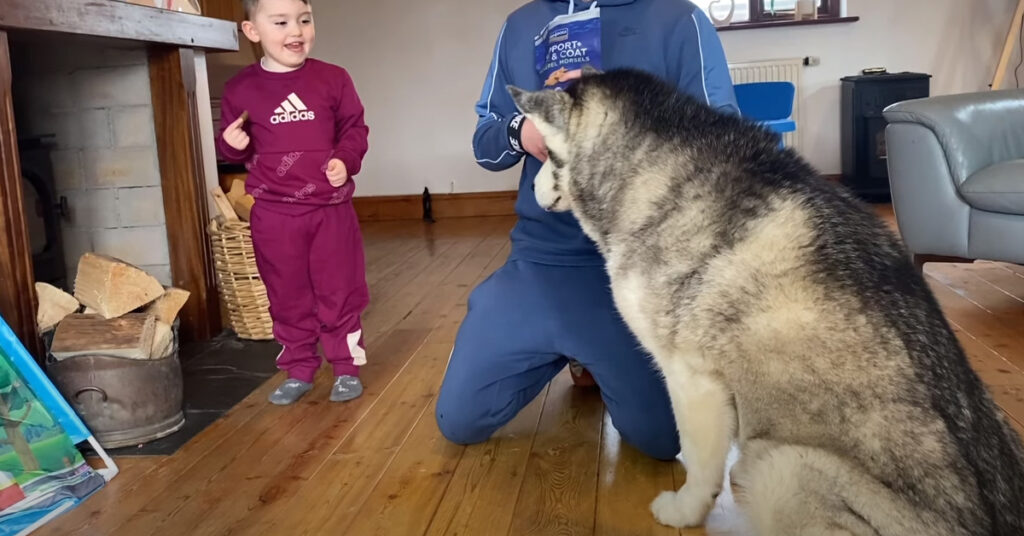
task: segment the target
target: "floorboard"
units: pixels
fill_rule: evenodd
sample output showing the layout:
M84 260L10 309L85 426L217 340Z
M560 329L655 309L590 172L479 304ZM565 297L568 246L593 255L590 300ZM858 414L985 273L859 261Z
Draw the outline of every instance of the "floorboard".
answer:
M266 397L283 375L278 375L171 456L119 458L122 473L86 503L37 531L39 535L252 534L524 535L529 534L604 535L740 535L749 533L727 489L719 499L706 527L679 531L655 524L648 511L649 502L662 490L678 488L686 478L680 462L656 462L622 443L596 390L573 387L566 370L489 442L464 447L443 440L433 419L435 399L470 291L506 261L512 217L448 219L432 224L417 221L367 223L364 228L372 303L364 318L369 361L362 373L367 392L359 399L342 405L327 402L330 374L322 368L316 388L296 405L283 408L267 404ZM1024 267L981 261L971 264L928 264L925 275L971 362L1017 430L1024 435ZM883 206L878 213L893 222Z

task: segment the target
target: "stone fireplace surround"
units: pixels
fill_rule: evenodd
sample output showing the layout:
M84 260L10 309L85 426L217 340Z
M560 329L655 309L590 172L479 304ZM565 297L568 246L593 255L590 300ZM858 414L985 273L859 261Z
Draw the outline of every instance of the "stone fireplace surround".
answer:
M35 329L35 297L32 255L17 141L39 134L53 134L52 161L57 190L68 199L68 217L62 226L66 268L73 268L79 254L88 249L120 256L149 270L165 283L189 290L193 295L180 317L183 338L204 341L220 331L219 306L207 233L209 187L218 183L206 71L206 53L239 49L235 23L110 0L0 0L0 252L0 313L28 349L40 359L42 347Z
M12 45L14 110L20 138L52 136L51 159L55 199L66 199L66 211L59 219L65 272L70 292L79 256L88 251L118 257L151 273L165 286L172 285L167 229L164 213L146 50L136 48L118 48L96 43L82 43L72 47L53 39L26 46ZM28 219L36 217L32 206L25 204Z

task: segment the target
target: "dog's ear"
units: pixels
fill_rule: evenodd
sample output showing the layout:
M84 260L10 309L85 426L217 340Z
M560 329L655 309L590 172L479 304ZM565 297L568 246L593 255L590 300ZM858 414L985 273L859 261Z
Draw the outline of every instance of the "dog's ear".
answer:
M594 67L589 64L585 64L582 68L582 76L593 76L602 74L603 72Z
M509 85L507 88L518 109L536 122L542 122L547 124L559 131L565 131L568 124L568 117L572 104L572 97L564 91L550 90L528 91Z
M506 87L516 106L521 113L528 113L524 110L525 98L529 92L514 85L507 85Z

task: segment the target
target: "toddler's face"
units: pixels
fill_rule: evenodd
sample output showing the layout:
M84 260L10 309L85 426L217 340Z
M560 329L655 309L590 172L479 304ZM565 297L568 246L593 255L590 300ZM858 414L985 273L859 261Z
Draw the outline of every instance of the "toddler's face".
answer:
M309 55L315 39L315 33L311 7L300 0L261 0L251 20L243 23L243 30L249 39L261 44L266 58L264 64L267 69L277 71L288 71L300 67Z

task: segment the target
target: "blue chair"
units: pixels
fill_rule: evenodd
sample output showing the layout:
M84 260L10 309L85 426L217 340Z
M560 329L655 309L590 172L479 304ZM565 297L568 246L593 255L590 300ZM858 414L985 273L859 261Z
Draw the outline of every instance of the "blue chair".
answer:
M791 82L783 81L772 81L768 82L744 83L734 85L734 91L741 114L746 118L755 121L777 133L780 138L780 148L784 145L781 138L783 133L796 131L796 122L791 119L795 95L795 86Z

